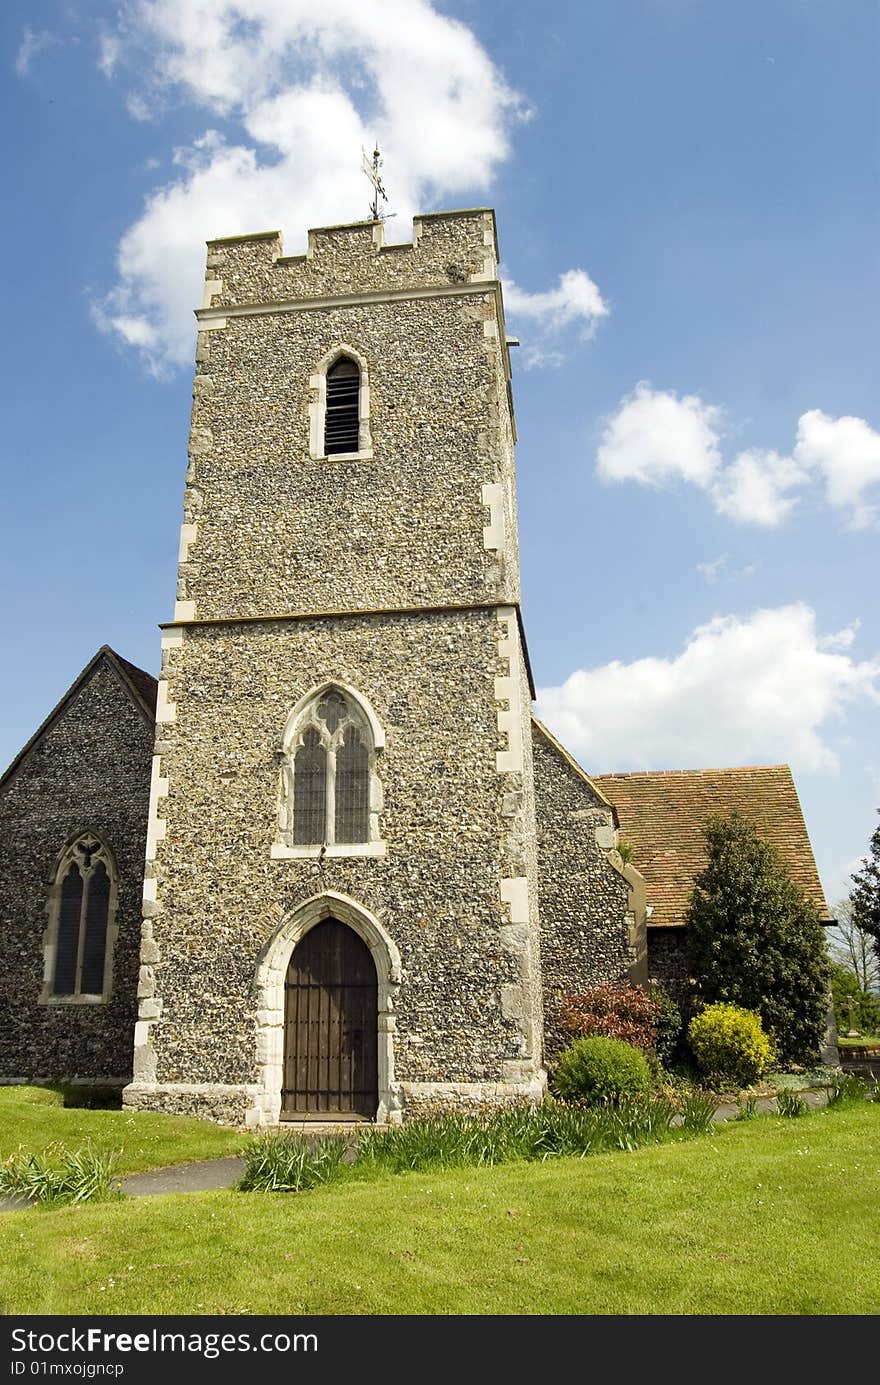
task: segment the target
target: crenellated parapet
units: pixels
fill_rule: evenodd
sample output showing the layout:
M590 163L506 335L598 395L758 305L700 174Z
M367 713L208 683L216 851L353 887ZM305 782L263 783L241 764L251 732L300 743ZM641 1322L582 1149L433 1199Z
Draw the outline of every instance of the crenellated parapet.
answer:
M204 305L196 314L203 323L223 309L358 295L377 296L446 288L453 292L471 284L492 285L497 280L498 252L494 213L489 208L421 215L413 219L413 241L400 244L385 244L383 222L367 221L309 230L306 254L285 257L280 232L268 232L208 241Z

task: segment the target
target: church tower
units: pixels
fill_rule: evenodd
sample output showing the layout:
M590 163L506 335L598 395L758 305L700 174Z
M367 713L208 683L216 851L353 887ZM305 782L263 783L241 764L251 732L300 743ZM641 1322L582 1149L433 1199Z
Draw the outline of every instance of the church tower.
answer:
M211 241L199 327L177 601L163 635L147 854L135 1067L125 1104L263 1125L316 1117L397 1120L442 1101L446 1105L540 1097L543 1075L530 675L520 620L513 419L494 215L483 209L416 217L412 244L385 245L381 221L312 230L306 255L284 256L277 232Z

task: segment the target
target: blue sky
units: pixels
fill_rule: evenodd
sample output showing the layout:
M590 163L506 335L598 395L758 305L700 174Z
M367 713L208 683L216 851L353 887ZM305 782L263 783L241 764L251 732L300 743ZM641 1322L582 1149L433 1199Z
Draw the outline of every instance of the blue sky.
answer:
M515 383L524 609L542 714L590 770L791 762L828 896L838 898L874 827L880 802L878 552L880 540L880 407L877 402L878 220L876 68L880 20L874 0L771 0L735 5L706 0L623 0L557 4L543 13L522 1L326 0L319 29L304 0L144 0L127 6L8 0L2 15L5 239L3 616L12 662L3 686L0 759L7 763L100 643L156 671L159 622L172 612L192 373L191 309L199 300L206 236L281 227L292 252L309 226L366 214L359 146L382 139L394 239L408 239L412 211L488 203L498 214L509 328L520 337Z

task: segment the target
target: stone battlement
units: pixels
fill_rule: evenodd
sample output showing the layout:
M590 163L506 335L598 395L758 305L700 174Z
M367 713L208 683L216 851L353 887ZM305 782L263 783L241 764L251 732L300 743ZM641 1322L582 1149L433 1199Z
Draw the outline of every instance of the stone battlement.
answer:
M497 278L498 252L494 212L483 208L414 216L412 242L385 244L383 222L366 221L309 230L306 254L284 257L281 232L265 232L208 241L204 304L196 314L201 320L218 310L306 299L339 298L362 294L390 294L476 284L493 284Z

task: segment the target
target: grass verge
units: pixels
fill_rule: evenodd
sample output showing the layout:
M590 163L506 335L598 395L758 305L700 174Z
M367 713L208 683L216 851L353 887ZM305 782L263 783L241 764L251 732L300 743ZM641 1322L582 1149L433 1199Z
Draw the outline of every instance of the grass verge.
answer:
M118 1175L169 1165L210 1159L240 1152L248 1138L244 1133L200 1120L152 1113L64 1108L62 1093L50 1087L0 1087L0 1159L5 1159L22 1149L40 1155L53 1145L63 1144L70 1151L87 1145L96 1155L115 1153L114 1173Z
M444 1111L388 1129L367 1128L348 1147L330 1136L306 1145L298 1136L275 1130L256 1137L245 1148L245 1172L238 1188L251 1192L304 1191L324 1183L388 1173L485 1166L568 1156L586 1157L612 1150L629 1150L705 1132L711 1125L716 1103L708 1094L688 1096L680 1111L664 1097L638 1097L622 1101L616 1106L577 1107L548 1099L541 1106L515 1105L480 1114Z
M6 1313L608 1314L874 1314L880 1310L880 1228L867 1211L880 1200L880 1105L860 1101L794 1120L769 1117L726 1125L697 1140L661 1144L631 1153L376 1177L320 1187L306 1195L249 1196L228 1192L162 1197L11 1214L3 1219L4 1255L0 1270L0 1302Z

